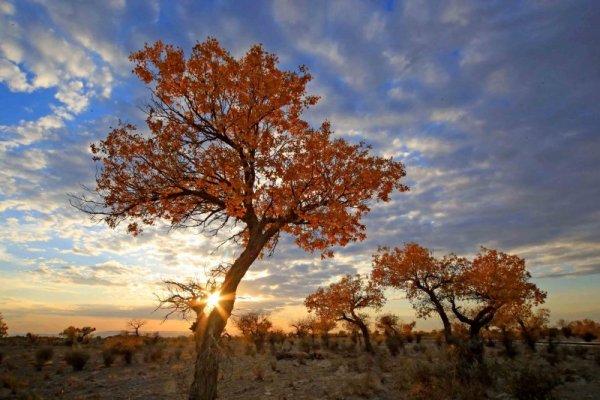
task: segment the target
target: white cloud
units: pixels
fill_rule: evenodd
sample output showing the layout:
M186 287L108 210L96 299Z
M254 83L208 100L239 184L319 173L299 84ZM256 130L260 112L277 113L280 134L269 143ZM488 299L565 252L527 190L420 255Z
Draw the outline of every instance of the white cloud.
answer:
M10 2L3 0L1 1L0 2L0 13L3 14L10 15L14 15L15 11L14 5Z
M456 108L448 108L444 109L437 109L432 111L430 116L430 120L436 122L449 122L453 123L457 122L463 118L466 114L465 110L460 109Z
M29 92L33 90L33 87L27 82L27 78L25 73L15 64L5 59L0 59L0 82L6 82L10 90L14 92Z

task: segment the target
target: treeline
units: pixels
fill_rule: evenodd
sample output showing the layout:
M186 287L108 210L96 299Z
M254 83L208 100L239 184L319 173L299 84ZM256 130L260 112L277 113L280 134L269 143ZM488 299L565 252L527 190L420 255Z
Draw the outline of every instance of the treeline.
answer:
M447 344L461 345L476 359L481 359L485 340L498 340L505 344L508 353L514 339L522 339L533 351L537 341L546 336L555 337L560 333L566 337L578 337L588 342L597 339L600 334L600 325L591 320L569 322L561 321L556 328L549 328L549 310L541 307L545 301L547 294L532 283L523 258L493 249L483 248L472 260L452 254L436 257L429 249L415 243L408 243L400 248L380 248L373 257L371 274L347 275L326 287L321 287L307 296L304 303L311 317L293 321L291 325L297 337L320 336L326 342L331 332L340 322L351 335L360 335L366 351L373 353L372 332L384 337L391 352L395 352L399 344L411 337L414 323L403 323L397 315L388 314L377 317L373 331L367 310L379 311L385 303L384 289L402 292L412 305L418 318L437 317L444 328L438 333ZM239 317L234 321L243 335L264 342L272 325L264 314L256 313Z

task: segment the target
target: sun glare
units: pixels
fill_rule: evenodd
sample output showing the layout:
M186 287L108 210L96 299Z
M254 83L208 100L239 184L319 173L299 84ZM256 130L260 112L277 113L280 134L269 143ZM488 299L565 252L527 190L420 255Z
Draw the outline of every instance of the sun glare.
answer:
M218 306L220 299L220 292L216 291L218 292L214 292L209 295L206 301L206 308L207 310L211 310Z

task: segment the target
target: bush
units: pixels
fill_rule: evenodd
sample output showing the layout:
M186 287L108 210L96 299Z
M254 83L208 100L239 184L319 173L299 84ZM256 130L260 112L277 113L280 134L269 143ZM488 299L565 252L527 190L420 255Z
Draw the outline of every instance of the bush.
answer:
M105 343L105 348L111 350L115 354L122 355L124 360L126 364L131 364L133 360L134 353L144 344L142 337L132 336L128 336L121 335L108 338Z
M598 337L595 333L591 332L586 332L582 334L581 337L585 342L590 342L598 338Z
M51 360L53 356L53 349L49 347L44 347L39 349L38 349L35 354L35 366L36 370L41 371L44 364Z
M513 395L519 400L542 400L549 399L554 388L562 382L554 370L550 371L539 366L533 367L529 366L525 366L513 375L511 383L511 390Z
M10 390L12 394L17 394L17 391L27 386L26 382L18 378L12 374L4 374L0 376L0 382L1 386Z
M89 353L82 350L70 350L65 355L65 360L68 365L72 366L74 371L82 371L90 357Z
M160 346L151 346L151 348L147 350L144 354L144 360L146 363L151 362L156 362L162 360L163 356L163 348Z
M115 358L115 354L113 350L112 349L104 348L102 352L103 360L105 367L110 367L113 363Z

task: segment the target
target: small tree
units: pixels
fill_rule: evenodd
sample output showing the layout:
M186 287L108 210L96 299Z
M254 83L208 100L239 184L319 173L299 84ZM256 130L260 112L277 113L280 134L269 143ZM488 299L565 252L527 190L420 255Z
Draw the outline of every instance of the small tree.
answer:
M261 312L248 312L233 319L236 326L244 336L255 344L258 352L262 351L264 342L269 332L273 325L269 317L269 315Z
M94 327L87 326L82 328L81 329L79 335L76 340L81 343L87 343L92 338L93 334L96 330L96 328Z
M327 320L345 321L350 324L355 325L361 332L365 342L365 348L368 353L374 353L370 340L368 328L363 318L358 311L370 307L378 309L383 305L384 299L382 291L374 285L357 274L356 276L347 275L338 282L332 284L326 289L320 288L314 293L309 295L305 300L305 304L310 312L314 311L318 317Z
M392 356L397 356L401 347L403 347L404 343L402 335L400 334L401 326L401 322L399 317L393 314L389 313L383 315L379 317L376 323L376 328L382 330L385 338L385 343Z
M139 319L132 319L127 322L127 326L132 329L133 329L136 336L140 336L140 328L145 325L146 325L148 321Z
M3 338L7 336L8 332L8 326L4 320L3 317L2 313L0 313L0 338Z
M377 320L376 324L376 328L382 331L385 336L391 336L399 334L399 328L400 318L394 314L389 313L380 316Z
M295 333L298 338L302 338L306 337L309 333L311 329L311 319L309 318L302 318L294 320L289 324L295 329Z
M317 103L318 97L306 95L305 87L312 78L303 65L297 72L279 70L277 56L268 53L259 45L254 46L241 58L235 59L212 38L195 46L187 59L182 49L158 42L132 54L129 59L135 63L134 72L150 87L153 102L147 108L148 134L140 134L133 124L123 124L111 131L106 139L91 146L94 160L101 162L93 198L81 196L75 199L74 206L94 216L100 216L111 228L128 219L128 231L134 235L140 234L143 226L166 220L172 227L194 227L214 235L227 227L231 241L240 245L236 257L225 273L220 288L220 308L200 315L196 325L197 357L189 399L213 400L216 396L218 372L217 343L233 310L238 286L254 261L267 251L273 251L281 234L285 232L295 237L297 245L309 251L319 251L325 256L333 256L332 247L362 240L366 237L362 217L370 211L369 204L372 200L388 201L393 190L404 191L408 189L399 181L406 175L402 163L372 155L369 147L362 143L351 144L341 139L334 139L328 121L316 129L300 118L304 110Z
M65 345L72 345L75 343L87 343L92 336L94 331L96 331L96 327L89 327L77 328L73 326L68 326L70 327L64 329L59 335L65 338Z

